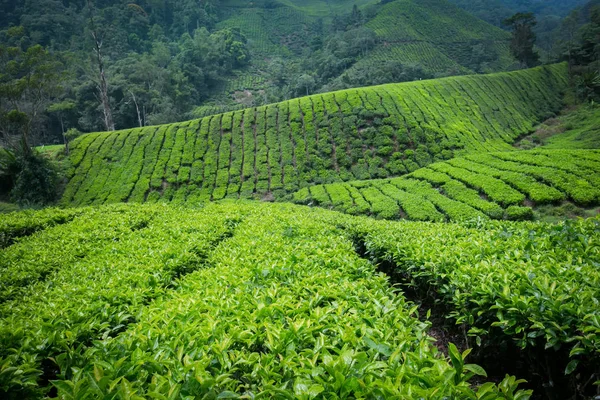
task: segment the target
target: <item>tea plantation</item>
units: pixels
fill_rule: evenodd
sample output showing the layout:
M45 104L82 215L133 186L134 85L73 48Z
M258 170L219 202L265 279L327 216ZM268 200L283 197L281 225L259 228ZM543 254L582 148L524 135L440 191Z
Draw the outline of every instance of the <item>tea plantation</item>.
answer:
M353 214L364 214L387 219L404 218L427 221L454 221L483 218L518 220L533 218L533 206L560 203L567 200L581 206L594 206L600 204L600 150L539 150L477 154L429 165L403 177L312 186L301 190L294 194L294 202L317 205Z
M83 135L73 142L64 161L68 177L60 207L0 214L0 399L403 399L461 400L596 399L600 392L600 218L594 208L600 206L600 155L595 134L598 108L594 105L551 119L563 106L567 65L557 64L522 71L377 86L323 94L166 125ZM587 211L589 217L551 223L536 221L541 208L571 206Z
M194 210L170 205L115 205L83 209L59 219L61 211L49 210L5 216L1 233L14 244L1 250L0 321L0 390L11 398L38 397L44 394L64 398L418 398L529 399L527 391L515 393L518 382L508 376L501 384L485 383L485 372L451 345L441 354L428 332L431 322L417 312L417 306L389 286L387 278L375 269L383 259L394 265L395 271L411 280L414 288L436 290L436 299L449 309L448 318L470 328L469 334L484 346L497 341L569 354L560 367L587 375L598 362L598 321L600 220L596 219L558 224L491 222L474 225L382 222L294 205L257 203L221 203ZM478 387L471 386L473 375L480 375ZM359 242L370 256L357 251Z
M458 77L356 89L301 98L267 106L210 116L199 120L117 132L86 134L72 144L70 180L63 196L63 204L84 205L132 201L139 202L160 200L193 203L226 198L283 198L305 186L312 184L390 177L412 172L431 163L472 151L483 152L509 150L517 138L529 132L536 123L554 114L562 105L561 92L566 89L565 64L560 64L521 71L479 76Z
M414 278L417 284L437 288L440 298L453 312L448 316L469 325L480 340L514 340L520 346L566 347L571 353L570 369L575 369L578 360L593 360L598 351L597 335L598 261L599 220L556 225L498 223L481 226L412 223L382 223L299 206L250 203L222 203L195 210L168 205L117 205L79 210L77 215L57 221L52 209L27 215L31 231L15 230L9 227L26 225L20 213L4 217L3 234L15 243L3 249L0 294L1 337L0 390L14 398L58 395L62 398L393 398L486 398L529 398L526 392L515 393L515 378L471 388L469 381L475 375L486 376L480 366L470 364L451 344L448 359L440 352L427 332L430 323L417 318L417 307L387 285L387 279L376 271L376 266L355 250L356 238L361 238L370 253L394 261L399 271ZM57 223L36 230L51 219Z

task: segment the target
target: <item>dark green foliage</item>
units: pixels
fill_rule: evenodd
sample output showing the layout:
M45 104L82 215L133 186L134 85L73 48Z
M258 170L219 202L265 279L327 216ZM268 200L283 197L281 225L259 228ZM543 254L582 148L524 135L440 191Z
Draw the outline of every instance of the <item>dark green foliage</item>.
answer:
M508 26L512 29L513 35L510 46L512 54L519 62L528 67L532 67L538 64L539 60L539 54L533 49L536 41L536 36L533 29L537 22L533 13L518 13L504 21L504 24Z
M58 191L59 175L55 165L47 158L36 151L27 152L19 151L16 154L4 149L0 149L5 154L1 157L0 164L0 178L4 187L13 202L23 206L28 206L45 205L54 201L58 198Z

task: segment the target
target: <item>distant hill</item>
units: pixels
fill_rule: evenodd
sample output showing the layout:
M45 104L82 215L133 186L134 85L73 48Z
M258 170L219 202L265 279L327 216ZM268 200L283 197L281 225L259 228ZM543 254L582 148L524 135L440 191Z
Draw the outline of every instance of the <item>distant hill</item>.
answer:
M228 90L257 90L265 87L271 78L266 70L265 60L278 56L299 58L309 45L308 40L314 32L311 25L320 20L328 21L337 15L350 12L354 3L364 8L367 20L364 26L375 32L378 42L374 48L349 66L349 74L361 69L367 69L385 62L396 61L409 65L418 65L426 73L434 75L452 75L506 70L513 62L508 49L509 34L473 16L445 0L396 0L383 5L373 1L351 2L342 0L331 2L316 0L305 2L296 0L264 2L229 0L222 3L227 17L217 26L222 27L239 27L241 32L247 37L254 56L253 67L227 85ZM340 87L346 73L342 75L328 87Z
M572 10L585 4L588 0L487 0L448 0L485 21L501 27L503 20L518 12L532 12L539 17L546 17L551 16L564 17Z
M73 166L62 203L78 205L131 201L151 201L198 202L226 198L283 198L301 188L313 184L399 176L416 170L431 163L474 151L481 152L507 150L520 137L530 132L535 124L557 112L562 106L562 93L566 87L566 65L561 64L514 72L449 78L363 88L316 95L265 106L216 115L188 122L115 132L86 134L73 143L70 159Z

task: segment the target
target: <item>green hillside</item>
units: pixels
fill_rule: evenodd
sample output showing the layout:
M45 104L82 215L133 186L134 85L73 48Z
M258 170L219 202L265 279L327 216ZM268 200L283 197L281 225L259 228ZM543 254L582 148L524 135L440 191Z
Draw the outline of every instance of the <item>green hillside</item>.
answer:
M480 76L469 76L356 89L306 97L271 105L212 116L189 122L115 132L83 135L72 144L70 180L63 195L63 203L74 205L98 204L125 201L153 201L198 202L225 198L274 197L278 199L310 184L396 176L414 171L433 162L448 159L467 152L508 150L516 139L529 132L536 123L552 115L560 109L566 82L566 65L554 65L529 70Z
M250 48L254 57L250 68L228 84L228 90L257 90L268 86L271 78L266 70L268 60L278 56L300 61L312 35L319 35L312 26L319 17L329 21L332 17L350 12L353 3L371 10L363 27L375 32L377 45L358 58L340 78L326 83L328 87L343 85L344 76L353 72L395 61L408 65L417 65L430 74L456 75L477 72L503 71L514 62L508 51L509 33L480 20L445 0L398 0L382 5L374 1L351 3L345 1L331 2L315 0L310 2L296 1L274 1L267 7L264 2L224 1L225 18L218 25L222 28L238 28L248 38ZM479 47L483 57L473 55Z
M584 208L600 204L600 150L533 150L522 152L509 152L474 154L440 163L435 163L399 178L319 185L302 189L294 194L294 200L300 203L317 205L353 214L365 214L381 218L392 219L406 218L411 220L454 221L483 218L519 220L533 218L533 207L549 204L560 204L566 200Z
M448 0L483 20L498 26L502 26L502 21L518 12L533 12L537 17L542 19L550 17L553 18L564 17L572 10L585 4L589 0Z
M366 23L366 27L373 29L382 42L373 54L359 61L359 65L385 60L397 60L407 63L423 64L427 70L433 73L441 73L452 71L461 73L473 72L473 48L479 45L485 47L486 64L483 68L489 71L503 70L514 62L508 50L509 33L486 23L459 9L449 2L437 0L414 1L410 0L398 0L384 5L375 18Z
M0 393L6 399L54 397L65 398L255 398L444 398L529 399L525 392L516 396L514 378L508 378L498 387L481 376L476 384L471 378L485 373L462 354L438 336L441 326L430 329L432 323L404 293L390 287L387 277L376 272L381 260L388 260L390 279L404 275L414 286L448 308L451 321L461 323L483 346L477 359L501 371L491 379L503 380L506 365L498 365L493 343L523 347L520 351L552 356L561 374L537 376L539 380L557 379L557 394L570 391L561 375L566 366L587 378L597 363L598 329L591 315L597 311L593 298L599 298L598 251L598 219L555 225L488 222L482 225L383 222L287 204L255 203L212 203L199 211L170 205L116 205L82 209L70 214L52 209L6 216L0 232L14 244L0 250Z

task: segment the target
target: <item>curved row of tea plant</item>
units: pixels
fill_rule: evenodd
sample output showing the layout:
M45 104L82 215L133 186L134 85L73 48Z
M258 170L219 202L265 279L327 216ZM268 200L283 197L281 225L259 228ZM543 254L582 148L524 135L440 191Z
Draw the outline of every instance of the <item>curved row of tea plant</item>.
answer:
M450 308L448 317L469 329L469 334L482 344L514 340L519 347L537 352L537 357L528 358L531 363L541 363L542 370L551 371L558 376L571 374L582 382L581 393L594 394L593 382L600 386L597 373L600 369L600 248L600 218L568 221L553 225L533 222L480 221L470 224L435 224L419 222L398 223L365 219L359 222L352 218L348 226L353 235L360 240L373 261L392 263L396 272L414 287L435 294L438 303ZM564 391L569 389L551 381L552 377L546 376L543 383L554 393L552 398L568 398ZM532 364L531 368L537 370L540 366Z
M87 210L73 222L51 228L0 251L3 258L15 260L5 270L22 273L46 269L43 254L21 259L24 246L43 248L59 233L65 238L62 247L47 249L54 261L53 271L13 293L13 298L0 304L0 394L5 398L37 398L48 395L64 398L285 398L294 399L331 398L425 398L528 399L528 392L515 393L518 382L509 377L498 386L488 382L473 390L467 382L475 374L485 374L478 366L463 363L466 355L450 345L450 362L436 349L427 333L428 325L414 316L416 308L392 291L385 278L355 252L352 241L330 220L345 217L293 205L245 204L212 204L199 211L164 205L119 205ZM108 224L104 236L94 239L98 232L87 231Z
M131 201L137 202L162 200L194 203L225 198L246 198L270 195L280 199L304 186L317 183L379 178L402 175L434 162L450 158L454 155L472 151L495 151L508 149L518 136L530 131L535 122L555 112L561 105L561 93L566 83L566 67L562 64L515 72L395 84L316 95L257 108L210 116L200 120L110 133L86 134L72 144L70 180L63 197L63 204L81 205Z
M9 218L0 217L0 248L6 247L14 243L18 238L28 236L37 232L53 226L69 222L82 212L77 209L57 209L49 210L47 209L42 211L28 210L19 212L18 214L14 214Z
M49 380L56 378L56 363L71 359L74 353L90 345L93 340L111 337L124 330L128 323L136 320L141 308L156 298L162 296L174 286L177 278L202 267L208 250L230 234L240 216L227 214L226 210L214 210L210 216L190 211L184 213L166 206L147 207L118 205L99 209L87 209L71 222L50 228L24 239L1 251L0 321L0 391L19 398L36 396L49 389ZM20 218L17 213L2 218Z
M600 150L541 150L531 151L490 153L469 155L440 163L435 163L400 178L352 182L313 186L299 190L293 197L296 203L317 205L352 214L366 214L387 219L405 218L426 221L455 221L476 218L508 219L513 220L530 219L533 215L532 206L559 202L567 200L584 207L600 203Z

